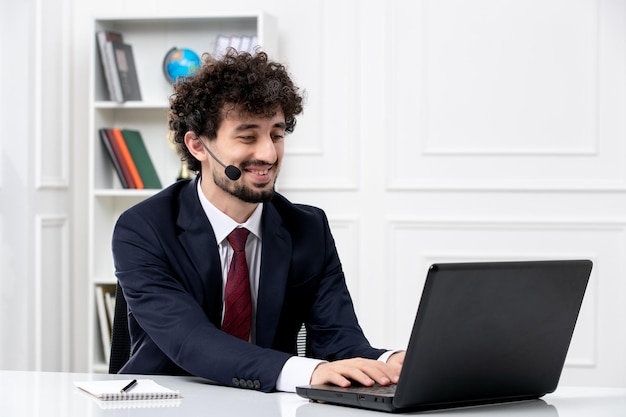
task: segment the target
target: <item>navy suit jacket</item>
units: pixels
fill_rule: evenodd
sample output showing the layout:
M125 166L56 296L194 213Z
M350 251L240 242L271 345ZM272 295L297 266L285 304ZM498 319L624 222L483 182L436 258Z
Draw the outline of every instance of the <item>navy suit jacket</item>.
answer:
M146 374L189 374L202 377L224 385L248 387L268 392L275 389L277 379L285 362L296 353L296 338L303 322L306 326L311 356L329 360L359 357L375 359L385 351L372 348L358 324L326 216L322 210L314 207L293 204L278 193L271 202L265 204L262 216L262 248L256 319L256 344L247 343L220 331L222 304L222 279L221 264L214 232L201 206L197 193L196 180L180 181L124 212L117 221L113 236L113 252L116 274L128 304L129 329L131 336L131 357L120 372Z

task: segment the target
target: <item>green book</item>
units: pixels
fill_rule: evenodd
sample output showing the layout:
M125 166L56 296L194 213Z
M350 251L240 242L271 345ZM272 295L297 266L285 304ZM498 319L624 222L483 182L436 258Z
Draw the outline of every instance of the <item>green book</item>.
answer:
M139 131L128 129L122 129L122 134L127 145L129 151L136 166L140 176L144 184L144 188L155 189L163 188L146 147Z

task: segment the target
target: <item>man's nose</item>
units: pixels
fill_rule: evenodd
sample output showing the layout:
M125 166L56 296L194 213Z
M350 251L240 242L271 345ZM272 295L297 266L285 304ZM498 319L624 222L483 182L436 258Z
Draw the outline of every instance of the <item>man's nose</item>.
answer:
M257 143L257 146L255 150L255 159L266 162L272 164L276 162L277 158L277 154L275 144L270 135L263 136Z

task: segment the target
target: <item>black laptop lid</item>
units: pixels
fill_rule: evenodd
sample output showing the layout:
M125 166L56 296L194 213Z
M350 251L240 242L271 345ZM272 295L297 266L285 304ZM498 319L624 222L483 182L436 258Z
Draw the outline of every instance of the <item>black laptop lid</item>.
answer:
M536 261L434 264L429 270L410 340L407 354L394 401L395 407L404 408L445 405L495 402L538 397L556 390L592 267L589 260L568 260L564 261Z

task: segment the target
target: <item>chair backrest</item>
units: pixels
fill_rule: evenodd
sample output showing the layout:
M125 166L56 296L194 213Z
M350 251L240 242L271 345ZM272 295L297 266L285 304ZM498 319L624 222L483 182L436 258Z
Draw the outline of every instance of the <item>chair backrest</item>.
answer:
M119 371L129 359L131 350L130 341L130 336L128 328L128 317L127 304L121 287L118 282L116 289L114 319L112 331L111 348L110 354L109 369L109 374L117 374Z

